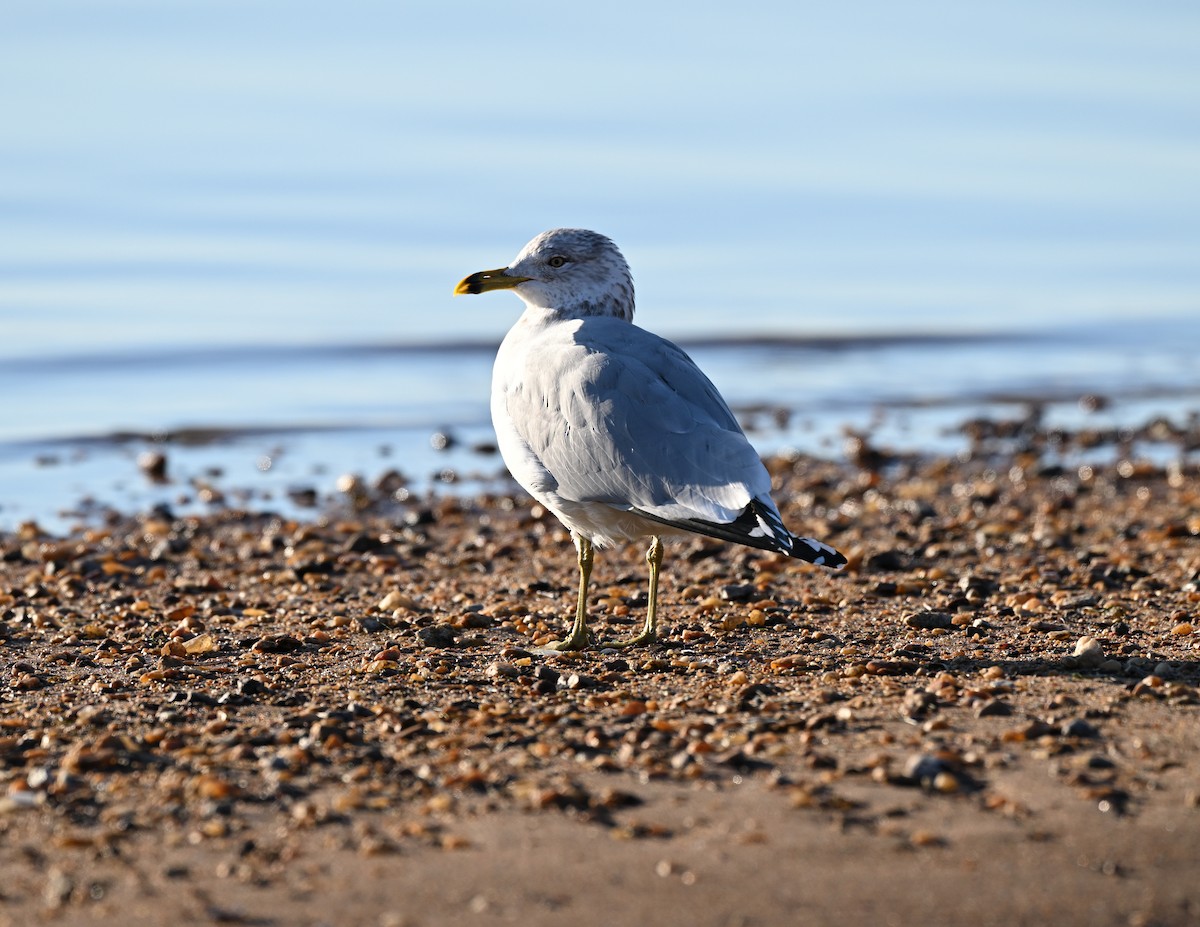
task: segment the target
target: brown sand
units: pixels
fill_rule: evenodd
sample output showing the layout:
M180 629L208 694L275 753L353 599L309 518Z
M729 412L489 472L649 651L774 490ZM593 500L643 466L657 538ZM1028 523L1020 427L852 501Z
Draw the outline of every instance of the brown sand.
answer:
M366 497L360 512L321 526L229 511L189 519L147 515L56 540L31 527L0 539L0 762L0 924L729 924L1028 924L1167 925L1200 923L1200 503L1195 468L1132 464L1064 472L1023 459L883 463L863 448L856 470L810 460L772 462L789 526L834 543L852 559L842 575L702 539L669 544L663 592L664 642L639 652L546 655L535 648L565 631L574 593L574 553L563 529L520 499L446 500L390 512ZM639 625L645 601L642 550L598 553L592 616L598 629L626 633Z

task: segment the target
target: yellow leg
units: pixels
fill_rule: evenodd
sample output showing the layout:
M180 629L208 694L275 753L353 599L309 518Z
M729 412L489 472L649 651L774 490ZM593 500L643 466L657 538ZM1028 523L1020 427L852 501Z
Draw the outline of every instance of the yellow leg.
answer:
M646 558L649 568L649 581L647 614L644 626L640 633L629 639L604 644L603 646L620 648L654 643L657 639L657 601L659 572L663 556L663 548L660 538L652 536L652 541L647 553Z
M548 644L547 649L562 651L584 650L590 643L590 637L586 624L587 595L594 558L593 546L590 540L574 533L572 536L578 551L578 563L580 576L578 602L575 618L568 638L564 641Z

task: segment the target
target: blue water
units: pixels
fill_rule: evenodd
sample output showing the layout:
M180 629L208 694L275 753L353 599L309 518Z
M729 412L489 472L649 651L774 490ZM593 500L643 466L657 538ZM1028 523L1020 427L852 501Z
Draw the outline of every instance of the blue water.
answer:
M451 286L466 273L503 264L535 233L560 224L593 227L615 238L634 267L641 324L688 344L735 406L784 405L796 412L786 427L755 434L764 449L794 446L837 457L843 428L876 425L893 444L952 450L954 424L1008 395L1061 398L1049 414L1072 420L1083 391L1118 397L1102 415L1117 424L1160 413L1181 418L1200 406L1200 261L1200 7L1180 3L812 4L566 5L243 2L46 2L5 8L0 50L0 529L32 517L55 527L80 497L125 508L188 495L191 478L247 485L279 502L295 483L330 491L339 473L403 469L418 487L440 486L439 473L497 473L499 461L469 450L487 439L489 353L520 308L510 294L451 299ZM218 429L227 439L190 447L167 441L175 484L149 487L132 462L148 440L113 441L115 433L164 436L185 428ZM847 339L837 350L794 343L817 335ZM449 452L430 448L434 431L460 438ZM932 333L970 336L945 342L909 338ZM729 341L771 335L775 346Z

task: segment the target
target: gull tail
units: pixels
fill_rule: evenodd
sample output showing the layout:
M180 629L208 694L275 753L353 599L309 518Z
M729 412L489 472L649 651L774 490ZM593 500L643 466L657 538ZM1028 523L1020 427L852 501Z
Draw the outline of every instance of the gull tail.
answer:
M787 551L788 556L833 569L842 569L847 562L847 558L836 549L816 539L791 535L792 544L791 549Z
M665 525L756 548L785 554L791 557L832 569L841 569L848 559L834 548L815 539L798 537L787 531L775 506L769 499L754 498L733 522L721 523L700 519L669 519L632 506L627 510Z
M794 535L787 530L777 509L773 503L762 498L754 498L748 506L739 522L751 514L761 530L753 533L765 533L776 542L775 549L791 557L832 569L841 569L847 562L847 558L834 548L816 539Z

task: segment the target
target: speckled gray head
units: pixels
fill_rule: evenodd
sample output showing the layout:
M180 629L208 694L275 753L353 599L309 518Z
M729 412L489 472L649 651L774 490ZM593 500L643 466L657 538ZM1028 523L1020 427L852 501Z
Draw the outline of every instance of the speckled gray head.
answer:
M455 294L474 294L499 289L512 289L528 306L551 311L565 318L604 315L632 321L634 310L634 287L629 267L615 244L602 234L582 229L554 229L538 235L527 244L507 268L476 273L462 280L455 289Z

